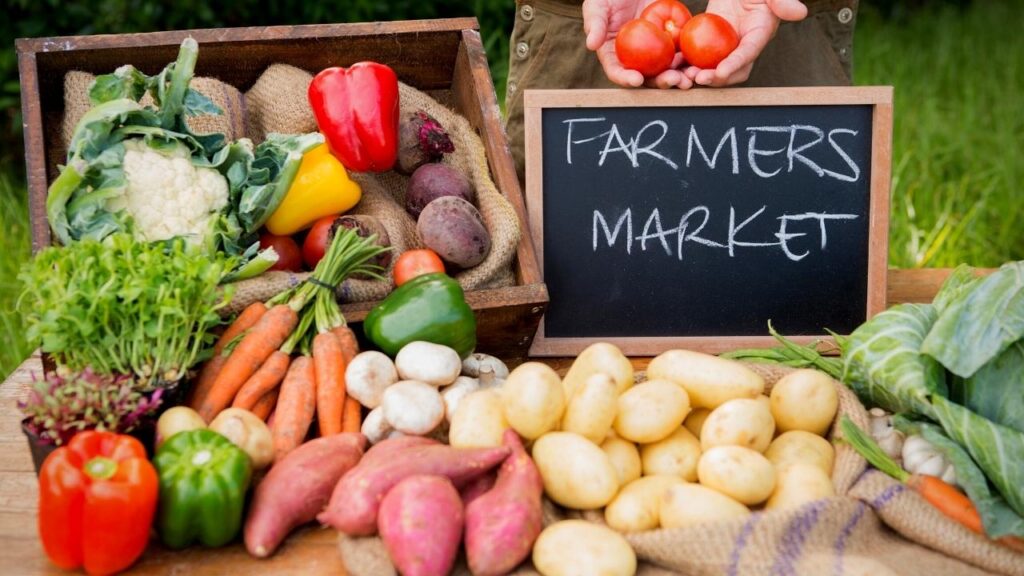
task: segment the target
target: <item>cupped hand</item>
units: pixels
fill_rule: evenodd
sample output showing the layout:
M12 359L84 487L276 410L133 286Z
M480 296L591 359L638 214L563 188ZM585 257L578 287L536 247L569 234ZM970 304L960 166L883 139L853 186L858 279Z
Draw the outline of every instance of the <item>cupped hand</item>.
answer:
M682 55L677 53L671 68L652 78L645 79L641 73L624 67L615 52L615 38L622 27L631 20L639 17L644 8L655 0L585 0L582 9L587 49L595 51L608 79L614 83L626 87L637 87L645 84L652 87L663 88L690 88L693 81L678 69L682 63Z
M799 21L806 17L808 8L799 0L709 0L706 12L723 16L736 30L741 38L738 47L714 69L701 69L691 65L683 70L685 77L695 84L720 87L741 83L748 79L754 63L774 35L781 20L790 21Z

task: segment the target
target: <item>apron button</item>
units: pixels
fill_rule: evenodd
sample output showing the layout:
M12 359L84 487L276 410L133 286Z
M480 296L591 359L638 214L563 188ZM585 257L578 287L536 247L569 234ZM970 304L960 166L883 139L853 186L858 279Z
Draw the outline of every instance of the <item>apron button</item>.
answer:
M509 81L507 84L507 92L509 96L512 96L515 92L517 88L517 85L515 81Z
M529 53L529 45L525 42L520 42L516 45L515 49L517 57L521 59L525 59Z
M853 20L854 14L852 9L848 7L844 7L839 11L837 16L840 23L845 24L849 24Z
M534 10L532 6L527 4L521 7L520 14L523 20L527 21L531 21L534 16Z

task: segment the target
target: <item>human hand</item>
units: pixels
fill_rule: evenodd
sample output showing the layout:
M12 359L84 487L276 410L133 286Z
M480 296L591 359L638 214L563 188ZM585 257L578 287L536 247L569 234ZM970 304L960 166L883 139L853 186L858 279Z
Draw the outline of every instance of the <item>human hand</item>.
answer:
M623 66L615 52L615 38L621 28L632 19L639 17L644 8L655 0L585 0L582 9L587 49L596 52L606 75L613 83L626 87L637 87L645 84L659 88L670 88L674 86L681 88L690 88L693 84L691 79L678 69L682 63L682 56L677 52L670 68L653 78L647 79L638 71L627 69Z
M719 87L741 83L748 79L754 62L774 35L779 25L780 20L799 21L806 17L808 8L799 0L709 0L706 12L723 16L736 30L741 38L738 47L714 69L701 69L691 65L684 69L684 76L696 84Z

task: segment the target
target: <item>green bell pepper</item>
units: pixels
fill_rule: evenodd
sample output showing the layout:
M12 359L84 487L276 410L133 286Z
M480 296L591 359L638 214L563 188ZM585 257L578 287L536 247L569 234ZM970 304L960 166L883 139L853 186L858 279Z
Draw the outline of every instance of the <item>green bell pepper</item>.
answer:
M236 536L241 525L246 492L251 478L251 463L248 455L222 435L206 428L176 433L160 447L154 459L159 478L159 509L157 517L157 528L164 544L173 549L184 548L196 540L208 547L217 547L228 543Z
M476 323L473 311L466 302L463 290L454 279L443 273L433 273L416 277L396 289L368 314L363 323L363 329L366 337L389 356L394 357L403 346L414 341L426 341L451 347L463 358L472 353L476 345Z

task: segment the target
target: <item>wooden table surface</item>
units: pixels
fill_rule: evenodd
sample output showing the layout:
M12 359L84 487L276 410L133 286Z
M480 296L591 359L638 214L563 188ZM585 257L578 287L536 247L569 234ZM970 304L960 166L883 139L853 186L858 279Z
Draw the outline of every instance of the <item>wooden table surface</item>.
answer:
M36 518L37 484L29 449L20 427L21 416L16 406L17 401L22 398L33 374L40 375L43 367L37 354L28 359L0 385L0 575L64 575L69 574L48 563L37 536ZM257 560L249 556L240 543L214 550L195 547L182 551L169 551L153 543L131 570L131 574L177 574L193 576L265 573L279 575L344 574L334 531L311 526L292 534L275 555L265 560ZM910 301L930 301L947 274L945 270L890 270L888 304ZM544 359L562 374L572 361L567 359ZM639 369L645 368L648 359L636 358L633 364Z

